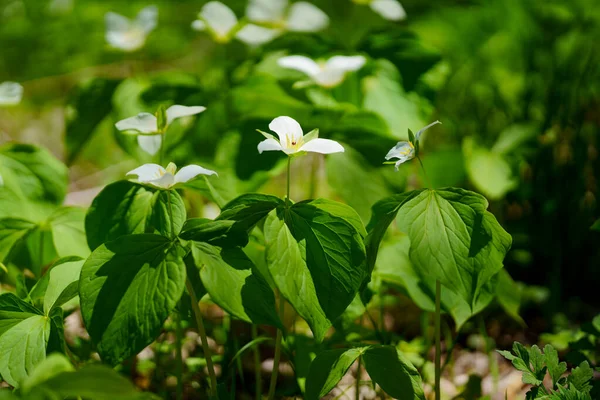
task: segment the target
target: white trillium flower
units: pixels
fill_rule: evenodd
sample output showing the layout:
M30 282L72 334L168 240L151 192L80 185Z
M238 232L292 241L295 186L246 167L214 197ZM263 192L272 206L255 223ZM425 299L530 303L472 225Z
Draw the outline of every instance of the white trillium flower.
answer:
M398 170L399 166L403 163L414 158L415 156L415 145L409 141L400 141L389 151L385 157L386 161L395 158L399 160L395 164L395 169ZM437 124L441 124L441 121L435 121L416 132L415 136L415 143L418 142L423 132L433 126Z
M105 39L113 47L128 52L134 51L140 49L145 43L146 39L150 32L156 28L158 16L158 10L156 6L147 6L140 11L133 21L123 16L113 12L109 12L105 15L106 29Z
M295 55L283 57L278 60L278 65L282 67L297 70L303 72L313 81L320 86L328 88L334 87L342 83L347 73L351 71L356 71L363 67L366 62L366 58L362 56L334 56L323 62L317 62L307 57Z
M0 105L16 105L21 101L23 93L23 87L19 83L6 81L0 84Z
M282 151L289 155L291 155L302 152L313 152L325 154L344 152L344 148L337 142L332 140L318 138L318 130L316 129L305 135L299 123L295 120L287 116L281 116L274 119L269 125L269 129L277 134L279 140L272 135L261 131L258 131L267 138L258 144L258 149L259 153L266 151Z
M169 163L167 167L165 168L157 164L145 164L127 173L126 175L137 175L137 182L144 183L163 189L168 189L178 184L187 182L199 175L218 175L215 171L209 170L197 165L189 165L182 168L176 173L177 168L174 163Z
M396 0L351 0L358 4L364 4L369 5L372 10L383 18L389 20L394 21L398 21L402 20L406 18L406 13L400 2Z
M251 24L243 28L239 33L239 38L259 37L265 42L269 41L287 31L296 32L317 32L322 30L328 26L329 22L329 17L324 12L314 5L308 2L302 1L296 2L290 5L288 0L250 0L246 10L246 16L251 22L262 25L258 26ZM263 28L259 30L255 28Z
M151 155L155 155L160 149L162 142L162 134L159 130L157 117L150 113L144 112L132 117L118 121L115 125L119 131L131 131L138 135L137 137L138 145L146 152ZM178 118L195 115L203 112L206 108L202 106L191 106L173 105L166 110L166 130L172 121Z

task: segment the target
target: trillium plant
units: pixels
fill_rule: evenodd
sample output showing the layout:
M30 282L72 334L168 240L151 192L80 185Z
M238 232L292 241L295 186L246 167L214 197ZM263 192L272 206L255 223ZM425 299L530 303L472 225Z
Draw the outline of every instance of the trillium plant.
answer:
M176 172L177 166L173 163L169 163L166 168L156 164L145 164L127 173L127 175L137 175L137 182L148 184L158 188L166 189L170 189L179 184L185 183L193 179L199 175L218 175L215 171L209 170L197 165L189 165Z
M137 135L137 142L141 149L151 155L157 154L162 148L165 135L170 124L176 119L195 115L205 111L206 108L202 106L191 106L173 105L166 109L160 107L156 114L144 112L132 117L127 118L117 122L115 125L118 130L130 134Z
M127 52L133 52L143 47L146 41L147 37L157 26L158 10L156 6L147 6L141 10L133 20L113 12L109 12L105 15L106 31L105 36L107 43L112 47Z
M337 86L342 83L347 73L361 69L367 61L364 56L334 56L325 61L316 61L304 56L295 55L283 57L278 60L278 64L282 67L296 70L302 72L308 76L310 80L309 82L296 82L295 87L302 87L312 84L316 84L322 87L329 88Z

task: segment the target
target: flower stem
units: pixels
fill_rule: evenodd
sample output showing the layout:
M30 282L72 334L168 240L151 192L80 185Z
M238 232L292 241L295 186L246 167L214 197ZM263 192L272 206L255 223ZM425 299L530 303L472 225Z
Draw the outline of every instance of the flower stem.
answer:
M281 352L282 340L282 330L278 328L277 332L274 359L274 361L269 389L268 400L273 400L275 397L275 392L277 381ZM284 300L280 293L279 295L279 315L282 322L284 318Z
M186 280L186 287L191 299L192 307L198 328L198 332L201 339L210 379L210 398L217 398L217 383L216 376L212 359L212 355L208 343L206 333L196 295L191 282L188 277Z
M262 396L262 377L261 370L260 353L260 349L257 343L253 350L254 355L255 379L256 390L255 391L255 396L256 400L261 400ZM257 326L254 324L252 324L252 339L254 340L258 337Z
M308 198L310 199L314 199L317 193L317 185L319 165L320 159L318 154L314 154L311 166L310 184L309 189L309 194Z
M355 400L360 400L360 384L361 372L362 360L362 356L358 356L358 362L356 375L355 390Z
M287 188L286 203L286 207L290 208L289 207L290 199L290 184L291 178L290 180L291 170L291 157L288 156L287 171Z
M160 132L161 138L161 143L159 153L159 163L162 167L163 164L164 158L165 145L166 139L166 132Z
M435 329L435 345L436 349L435 356L435 400L441 400L441 390L440 386L441 374L441 331L440 327L441 311L441 284L439 280L436 280L436 288L435 311L435 319L434 323Z
M182 323L181 316L179 310L174 313L175 332L176 334L175 338L176 352L176 373L177 379L176 400L183 400L183 367L182 344L182 336L183 338Z

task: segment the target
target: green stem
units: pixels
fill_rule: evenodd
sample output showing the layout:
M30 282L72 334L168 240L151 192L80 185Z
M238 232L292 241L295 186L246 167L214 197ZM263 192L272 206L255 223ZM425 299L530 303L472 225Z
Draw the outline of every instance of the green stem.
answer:
M170 222L171 230L171 235L173 239L176 237L175 229L174 224L172 209L172 205L171 196L172 194L170 190L167 197L168 199L168 209Z
M356 377L355 396L355 400L359 400L360 398L360 382L361 374L362 358L360 355L358 358L358 363Z
M262 396L262 377L261 370L260 353L260 349L257 343L253 350L254 355L255 373L255 386L256 384L255 396L256 400L261 400ZM252 323L252 339L254 340L258 337L257 326Z
M268 400L273 400L275 397L275 391L277 382L278 372L281 354L282 340L282 330L278 328L277 332L275 348L274 361L271 378L268 396ZM279 315L282 322L284 318L284 300L280 293L279 295Z
M441 311L441 284L439 280L436 280L436 288L435 311L435 345L436 349L435 356L435 400L441 400L441 390L440 386L441 372L441 331L440 327Z
M174 320L175 324L176 342L175 340L176 348L176 374L177 378L176 399L181 400L183 399L183 367L182 344L182 338L183 336L181 315L177 310L174 315L176 316Z
M313 154L313 158L311 168L310 184L309 189L309 194L308 198L313 200L316 196L317 192L317 186L319 163L320 159L318 154Z
M288 156L287 171L287 182L286 207L289 207L290 199L290 184L291 178L290 180L291 170L291 157Z
M201 339L210 379L210 398L217 398L217 383L216 376L212 359L212 355L208 343L206 333L196 295L191 282L188 277L186 280L186 287L191 299L192 307L195 317L198 329L198 332Z
M159 152L159 165L163 166L164 156L166 137L166 131L164 132L160 132L161 138L161 144Z

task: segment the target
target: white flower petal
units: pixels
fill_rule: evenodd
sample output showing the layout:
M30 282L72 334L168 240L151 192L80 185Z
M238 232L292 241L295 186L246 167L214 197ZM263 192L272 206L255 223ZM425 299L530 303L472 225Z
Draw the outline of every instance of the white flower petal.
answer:
M206 107L200 106L191 106L173 105L166 110L167 126L175 119L187 116L195 115L200 113L206 110Z
M157 119L153 114L147 113L139 113L138 115L119 121L115 124L116 128L121 131L130 130L134 130L143 133L153 133L158 131L157 123Z
M156 28L158 20L158 9L155 5L151 5L141 9L136 18L135 23L141 30L147 34Z
M122 33L127 31L131 28L132 22L127 18L119 14L112 12L107 12L105 15L105 22L107 34L109 32L115 32Z
M340 84L344 79L345 75L345 71L338 69L323 69L318 74L313 77L314 81L319 85L323 87L330 88L334 87Z
M419 140L421 135L424 131L437 124L441 124L442 123L438 120L431 123L418 131L417 132L415 135L415 139L418 140Z
M113 47L127 52L131 52L139 49L145 44L146 38L146 34L141 30L137 28L134 28L129 31L123 33L115 32L107 32L105 37L108 43Z
M277 134L280 140L280 144L283 149L289 148L295 145L301 141L303 136L302 128L298 122L292 118L287 116L281 116L274 119L269 125L269 129Z
M187 182L199 175L219 175L214 171L210 170L197 165L189 165L184 167L176 173L174 179L174 183L182 183Z
M127 175L136 175L139 182L147 182L159 179L166 173L166 170L161 166L157 164L152 163L148 163L141 166L131 171L127 172L126 176Z
M206 29L206 25L204 21L200 20L194 20L191 25L192 29L196 30L197 31L203 31Z
M413 158L414 157L410 157L406 156L401 158L395 163L395 170L397 171L399 170L399 166L403 163Z
M254 24L247 24L241 29L236 33L236 38L245 43L249 45L257 46L269 42L279 35L283 32L281 30L262 27Z
M337 142L329 139L316 138L304 144L298 151L314 152L324 154L329 154L333 153L344 152L343 146Z
M158 134L149 136L145 135L141 135L137 136L137 140L138 144L142 150L151 155L157 154L160 149L162 142L162 135Z
M402 20L406 18L406 13L404 9L400 3L396 0L373 0L370 4L370 6L373 10L382 17L388 20L397 21Z
M21 101L23 92L23 87L19 83L13 82L4 82L0 84L0 105L13 105L17 104Z
M321 69L317 63L313 60L307 57L303 56L296 55L294 56L288 56L278 59L278 65L282 67L297 70L302 72L312 78L316 77L321 71Z
M258 145L258 150L260 154L264 151L283 151L282 147L278 141L272 138L261 141Z
M386 160L390 160L392 158L397 158L401 159L406 158L403 162L414 157L414 148L409 142L405 141L401 141L396 144L387 154L385 157Z
M321 9L310 3L302 1L293 4L290 8L287 18L287 24L286 26L289 31L304 32L315 32L320 31L327 27L329 23L329 17Z
M366 58L362 56L358 55L359 56L334 56L327 60L325 65L325 69L335 69L340 70L345 72L352 71L356 71L362 68L366 62Z
M250 0L246 10L246 15L250 21L259 22L280 22L284 17L285 11L288 5L288 0Z
M215 32L219 38L226 38L230 32L237 24L238 20L234 12L226 5L218 1L210 1L204 5L200 13L202 17L211 28Z

